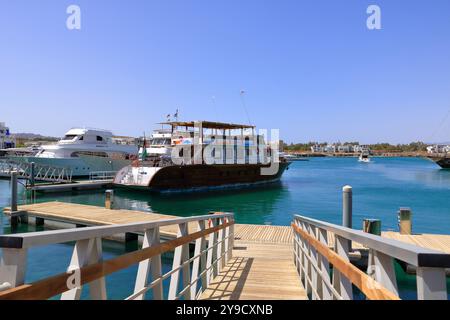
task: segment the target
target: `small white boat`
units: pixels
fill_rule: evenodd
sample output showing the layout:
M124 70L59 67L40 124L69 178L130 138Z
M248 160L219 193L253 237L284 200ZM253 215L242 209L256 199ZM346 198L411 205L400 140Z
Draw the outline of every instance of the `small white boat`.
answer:
M359 157L359 161L358 159L359 162L368 163L370 162L369 154L367 153L361 153Z

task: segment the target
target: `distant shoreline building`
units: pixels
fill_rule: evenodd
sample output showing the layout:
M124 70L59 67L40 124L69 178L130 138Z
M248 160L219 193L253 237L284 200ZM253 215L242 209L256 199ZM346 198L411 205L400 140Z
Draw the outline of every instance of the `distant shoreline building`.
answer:
M427 151L429 154L436 153L450 153L450 145L432 145L427 147Z
M369 146L367 145L345 144L335 143L337 144L333 144L321 145L317 144L311 147L311 152L314 153L370 153L371 151Z
M0 122L0 149L5 149L14 148L16 147L16 143L15 138L11 136L10 129L6 125L4 122Z

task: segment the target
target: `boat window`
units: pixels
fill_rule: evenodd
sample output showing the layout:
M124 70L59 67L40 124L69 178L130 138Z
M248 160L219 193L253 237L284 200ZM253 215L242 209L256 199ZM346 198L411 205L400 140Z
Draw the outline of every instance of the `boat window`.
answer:
M84 140L84 136L80 136L79 139L80 141Z
M91 156L100 157L104 157L104 158L108 157L108 154L104 152L100 152L82 151L76 151L78 152L73 152L71 155L71 157L79 157L79 155Z
M63 139L61 140L68 140L68 141L72 140L77 136L75 135L65 135Z
M103 141L103 137L99 136L97 136L96 139L98 141Z

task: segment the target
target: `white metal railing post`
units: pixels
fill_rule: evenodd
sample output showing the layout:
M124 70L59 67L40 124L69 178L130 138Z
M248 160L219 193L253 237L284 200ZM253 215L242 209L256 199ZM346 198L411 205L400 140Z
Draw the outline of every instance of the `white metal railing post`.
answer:
M225 228L224 233L224 240L225 254L223 258L224 260L224 265L226 265L228 263L229 259L229 254L232 249L231 249L229 244L230 244L229 240L230 236L230 228L229 226ZM229 219L228 219L223 220L228 223Z
M217 253L218 267L218 272L220 273L223 269L225 266L225 258L226 260L225 253L225 231L226 230L222 229L218 231L218 242L219 240ZM222 225L225 223L225 218L219 218L219 224Z
M2 248L2 255L0 258L0 284L7 283L12 287L15 287L24 284L27 260L27 249Z
M206 266L206 255L205 251L206 247L206 242L205 237L201 237L196 240L195 245L194 253L194 257L198 257L193 260L191 283L191 296L194 300L197 296L198 279L200 273L202 281L201 282L203 291L206 287L206 276L205 272ZM197 222L198 231L205 231L205 221L203 220Z
M217 265L217 261L215 261L215 260L217 256L217 238L218 240L217 232L214 232L210 234L209 242L209 246L213 248L208 252L208 258L207 263L208 267L212 267L208 273L210 276L208 283L218 275ZM218 219L216 218L211 218L211 223L210 227L214 227L218 225Z
M89 254L92 249L94 243L93 239L86 239L82 240L78 240L75 245L69 267L68 268L68 272L76 272L75 270L87 265L89 261ZM78 300L80 299L82 287L81 286L75 287L65 292L61 294L61 300Z
M446 276L444 268L438 268L418 267L416 273L417 271L417 296L419 300L447 300Z
M331 282L329 268L329 262L323 255L319 254L320 268L321 272L322 290L322 299L325 300L329 300L333 299L333 297L331 289L327 286L331 284ZM318 240L323 244L328 247L328 235L326 230L319 228L318 233Z
M382 285L387 289L392 292L398 295L397 283L394 265L394 259L391 257L373 249L369 249L368 266L367 270L367 274L373 278L376 282Z
M155 280L161 277L161 257L162 256L158 255L150 259L145 260L139 263L137 275L134 292L136 293L145 288L149 281L150 271L152 276L152 280ZM142 249L144 249L156 245L160 244L159 226L145 231L143 241ZM156 300L163 300L163 294L162 281L156 284L153 288L153 298ZM145 295L144 293L134 298L137 300L145 300Z
M317 250L312 246L310 246L311 268L312 297L314 301L320 299L321 283L319 285L319 277L317 271L319 267L318 262L319 262ZM316 227L312 226L314 225L309 225L309 234L316 239L317 239L316 235L317 231Z
M90 291L91 299L96 300L107 300L106 287L105 279L106 278L102 277L90 283ZM97 263L103 260L102 253L102 238L96 238L91 240L93 242L91 251L89 255L89 259L88 263L93 264Z
M352 285L350 281L346 278L335 268L333 268L333 283L337 292L339 292L342 298L348 300L352 300L353 298ZM336 253L340 255L344 260L349 261L349 246L351 242L341 236L335 235L335 249Z
M190 281L190 267L189 263L184 263L189 260L189 243L177 247L174 252L173 265L173 269L178 269L172 274L170 282L169 293L168 300L175 300L177 297L180 271L179 268L181 266L182 271L182 275L183 289L189 285ZM188 223L180 223L179 228L178 237L188 236ZM190 290L186 290L183 295L186 300L191 300Z
M234 218L229 218L229 221L232 221L233 223L232 225L228 227L229 232L228 247L228 261L230 261L232 259L233 255L234 241L235 233L235 229Z

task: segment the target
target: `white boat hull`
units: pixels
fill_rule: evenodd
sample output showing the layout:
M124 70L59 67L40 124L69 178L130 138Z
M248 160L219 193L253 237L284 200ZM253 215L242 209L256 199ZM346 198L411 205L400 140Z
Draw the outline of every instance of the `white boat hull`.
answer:
M37 164L63 168L67 168L72 171L72 176L76 177L85 176L89 176L91 172L106 171L118 171L122 168L130 164L131 160L109 159L111 158L95 157L84 156L76 158L54 158L32 157L9 157L11 160L30 163L33 162Z

